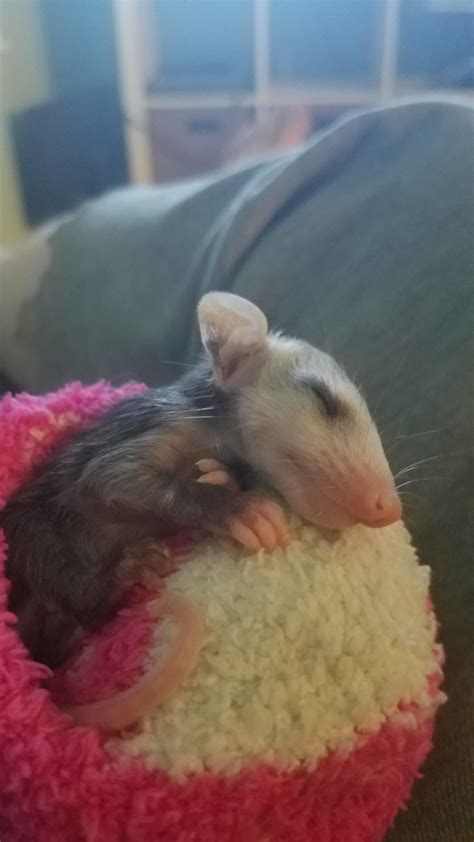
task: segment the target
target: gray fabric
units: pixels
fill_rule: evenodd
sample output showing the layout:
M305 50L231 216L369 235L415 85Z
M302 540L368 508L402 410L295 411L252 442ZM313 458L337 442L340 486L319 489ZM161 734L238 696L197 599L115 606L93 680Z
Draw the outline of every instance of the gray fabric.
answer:
M460 104L414 103L364 114L345 122L296 152L225 175L164 190L126 191L91 203L58 229L52 240L52 262L33 301L22 309L15 340L30 352L25 386L43 390L75 377L90 381L105 375L115 379L135 375L152 383L172 380L180 369L163 361L186 362L198 347L193 306L204 290L220 287L243 294L262 306L272 324L331 350L363 386L387 443L395 469L419 459L435 457L412 475L422 478L406 516L423 560L433 567L433 592L447 654L446 687L450 700L438 717L434 751L425 766L425 778L416 784L409 810L398 818L390 842L468 842L474 835L474 629L472 621L474 590L473 546L474 500L472 483L474 262L473 109Z

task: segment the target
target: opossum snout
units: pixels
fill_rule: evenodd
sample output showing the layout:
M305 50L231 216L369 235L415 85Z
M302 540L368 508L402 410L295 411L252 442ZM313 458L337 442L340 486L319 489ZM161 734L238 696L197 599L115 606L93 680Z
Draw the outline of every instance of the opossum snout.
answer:
M402 515L402 505L394 486L385 482L382 486L375 484L375 486L371 484L368 491L361 494L354 509L354 513L362 524L372 527L380 527L389 525L399 520Z
M342 470L335 472L333 481L337 490L337 500L342 509L358 523L371 527L383 527L398 521L402 515L402 506L389 468L376 470L363 461L358 465L343 465Z
M281 477L280 490L294 510L304 518L318 525L333 529L345 529L358 524L379 528L397 522L402 517L402 506L391 474L387 465L387 470L375 470L363 462L356 466L350 461L341 460L337 463L323 465L313 462L309 473L307 464L294 458L285 463L287 473L291 472L293 478L288 482L286 477Z

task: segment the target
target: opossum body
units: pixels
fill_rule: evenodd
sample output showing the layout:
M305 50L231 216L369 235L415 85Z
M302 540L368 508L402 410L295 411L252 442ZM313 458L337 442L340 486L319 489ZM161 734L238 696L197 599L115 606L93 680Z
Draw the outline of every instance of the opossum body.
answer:
M9 502L0 517L9 545L7 573L11 580L10 608L19 615L19 631L32 656L53 666L61 662L82 631L94 629L112 615L129 585L140 578L150 562L150 544L154 547L151 564L157 568L156 544L176 529L193 526L229 535L249 549L272 548L287 539L283 512L276 503L255 492L255 477L280 494L288 505L305 519L329 528L343 529L360 522L381 527L401 517L400 503L375 425L359 392L331 357L302 342L267 333L266 317L253 303L227 293L209 293L201 301L197 311L206 357L173 387L148 391L118 403L104 417L64 445Z

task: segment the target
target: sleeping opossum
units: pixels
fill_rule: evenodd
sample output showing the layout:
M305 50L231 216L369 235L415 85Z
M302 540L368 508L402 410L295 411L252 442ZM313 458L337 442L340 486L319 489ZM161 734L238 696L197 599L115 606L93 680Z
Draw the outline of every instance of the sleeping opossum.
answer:
M174 530L191 526L228 534L249 549L272 548L286 540L286 522L281 507L254 489L255 477L278 492L291 509L304 518L323 527L339 530L361 523L379 528L401 518L401 506L377 430L359 391L330 356L301 341L268 332L266 318L256 306L237 296L217 292L204 295L197 309L205 355L176 385L139 394L118 403L102 418L61 447L51 460L40 468L0 514L9 547L7 573L11 581L10 608L19 615L19 632L34 658L54 666L64 658L77 634L94 628L114 612L126 588L151 564L160 564L159 542Z

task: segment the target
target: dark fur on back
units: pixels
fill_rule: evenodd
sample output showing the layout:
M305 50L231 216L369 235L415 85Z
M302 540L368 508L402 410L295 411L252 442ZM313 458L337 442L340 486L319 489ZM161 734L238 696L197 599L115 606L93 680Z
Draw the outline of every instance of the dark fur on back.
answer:
M194 463L204 456L218 455L231 407L229 398L215 386L209 366L201 362L176 385L160 390L150 390L117 403L106 415L63 445L46 464L42 465L0 514L0 521L9 545L7 574L11 580L10 608L19 615L19 632L34 657L54 665L62 659L77 629L91 629L109 617L149 551L145 548L178 527L215 526L243 507L244 494L194 482L198 474Z

